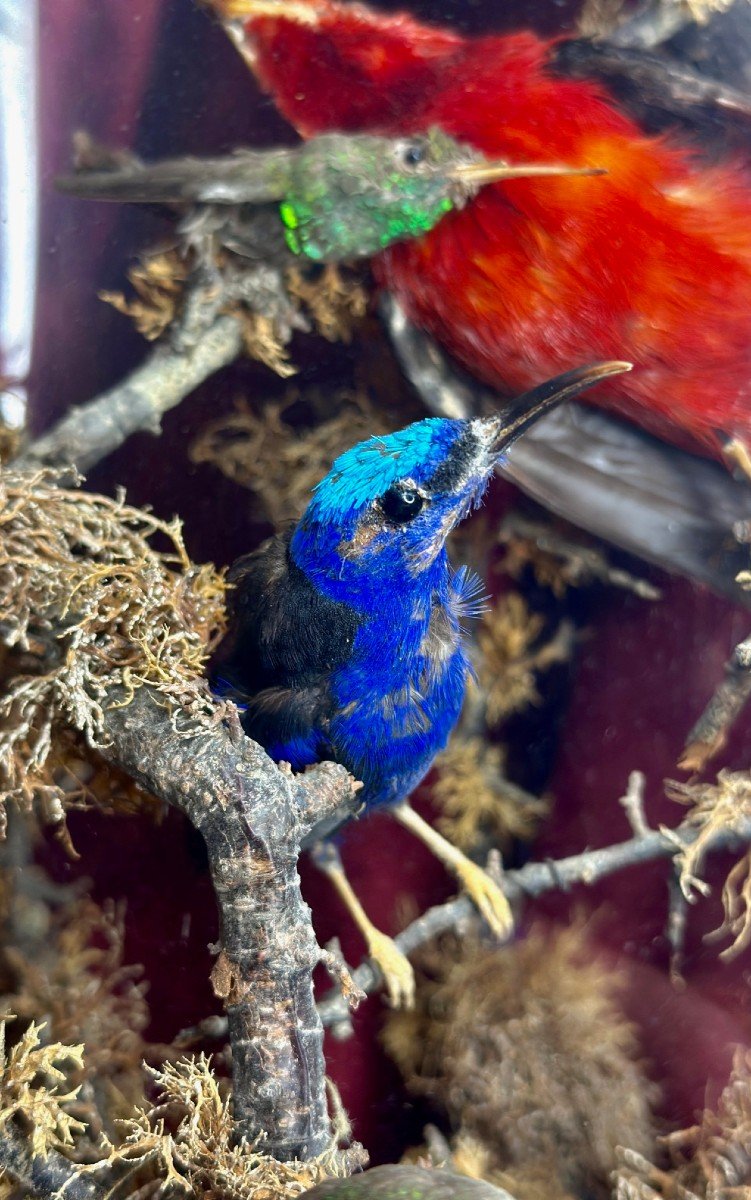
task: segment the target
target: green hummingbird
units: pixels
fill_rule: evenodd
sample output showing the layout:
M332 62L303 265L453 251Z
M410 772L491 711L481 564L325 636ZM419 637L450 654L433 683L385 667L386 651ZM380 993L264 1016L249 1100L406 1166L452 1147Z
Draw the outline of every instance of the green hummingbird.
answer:
M209 233L225 248L247 257L277 262L285 253L320 263L345 262L374 255L392 243L428 232L449 212L463 206L487 183L523 177L602 174L601 169L537 163L521 164L490 160L472 147L458 142L438 129L406 138L334 133L313 138L294 148L263 150L242 149L221 158L181 158L146 164L132 157L97 151L95 170L85 164L76 173L58 180L60 190L90 199L159 204L190 208L182 227L189 241Z

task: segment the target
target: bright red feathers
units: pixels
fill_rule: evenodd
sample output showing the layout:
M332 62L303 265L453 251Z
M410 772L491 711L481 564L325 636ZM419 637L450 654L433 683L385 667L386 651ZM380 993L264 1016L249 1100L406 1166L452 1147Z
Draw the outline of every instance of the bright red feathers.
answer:
M408 16L382 16L362 6L319 0L289 0L282 16L269 15L269 0L249 1L246 37L258 76L289 120L305 135L333 129L387 133L420 131L436 124L494 157L606 167L606 177L513 181L489 186L463 211L450 215L425 239L396 246L381 256L375 270L415 319L441 341L473 374L513 394L582 362L614 358L633 360L636 370L596 391L595 399L672 440L699 443L716 455L727 437L751 444L751 176L739 161L710 169L677 142L646 135L597 84L558 77L548 62L552 45L529 33L468 39L446 30L425 27Z

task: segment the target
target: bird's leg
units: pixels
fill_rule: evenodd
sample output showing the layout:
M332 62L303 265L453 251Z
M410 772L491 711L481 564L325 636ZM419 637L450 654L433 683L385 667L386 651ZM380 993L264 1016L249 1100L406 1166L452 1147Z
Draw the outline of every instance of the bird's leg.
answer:
M336 848L331 842L319 841L311 848L311 855L315 864L330 880L365 940L369 957L373 960L383 975L387 989L389 1003L395 1008L412 1008L414 1004L415 980L411 964L392 939L375 927L366 914L346 875L341 858Z
M405 800L391 809L392 814L408 829L426 845L457 879L477 907L481 915L495 935L505 941L512 933L514 922L509 902L501 889L480 866L470 860L464 853L454 846L421 817Z

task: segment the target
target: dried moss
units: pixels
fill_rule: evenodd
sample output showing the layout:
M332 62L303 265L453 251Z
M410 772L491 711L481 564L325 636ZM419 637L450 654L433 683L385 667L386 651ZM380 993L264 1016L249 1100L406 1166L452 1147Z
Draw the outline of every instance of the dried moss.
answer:
M283 319L269 312L257 311L243 303L229 303L224 310L236 314L242 321L244 351L251 357L263 363L284 379L295 374L297 369L290 360L288 348L293 329L313 330L331 342L350 342L356 322L364 316L367 306L367 293L358 278L344 268L330 264L312 278L294 266L284 272L282 284L288 309ZM278 300L269 304L272 311L278 307Z
M54 471L18 472L7 470L0 477L0 628L5 645L14 650L13 674L0 701L0 814L10 800L27 809L40 799L61 819L66 788L54 778L52 748L60 728L71 726L82 733L88 747L97 747L102 736L104 708L114 687L122 690L118 703L127 704L137 688L150 683L178 721L211 724L219 712L201 676L207 658L224 625L223 580L211 566L194 566L187 556L178 521L166 522L115 499L61 487Z
M561 600L572 587L578 587L582 582L578 568L570 559L543 548L532 538L517 535L512 532L504 538L506 550L501 566L511 578L519 580L527 570L531 571L536 582L542 587L548 588L556 598Z
M140 1111L124 1123L125 1138L119 1146L103 1141L104 1159L95 1169L127 1165L147 1174L160 1194L185 1194L213 1200L290 1200L327 1178L347 1174L342 1157L334 1144L329 1154L304 1162L281 1162L264 1154L262 1145L236 1144L229 1100L223 1095L205 1056L186 1058L151 1072L160 1093L154 1106ZM143 1175L130 1174L131 1189L120 1187L121 1196L142 1195Z
M544 524L530 520L514 511L506 516L498 538L507 548L501 567L512 577L518 579L530 571L539 585L550 589L557 598L565 596L569 589L586 587L598 584L626 589L644 599L657 600L662 593L652 583L612 563L607 555L594 539L577 530L570 537L556 524Z
M67 904L53 915L44 948L36 947L32 957L11 945L3 953L15 977L15 990L2 1000L21 1020L33 1020L45 1013L52 1038L65 1044L84 1043L87 1056L69 1076L74 1085L86 1084L74 1110L85 1122L94 1138L102 1128L115 1137L117 1119L127 1116L144 1098L144 1058L161 1061L167 1049L150 1045L142 1037L150 1019L142 967L124 963L124 905L105 904L102 908L86 897Z
M176 318L181 305L183 290L189 274L188 262L176 249L167 252L146 256L128 270L128 279L135 293L134 299L127 299L121 292L103 291L99 293L99 298L130 318L138 331L146 340L153 341L160 337Z
M355 324L365 315L369 295L356 273L332 264L312 275L304 273L294 266L281 273L270 272L268 279L249 280L256 286L244 286L247 264L224 251L217 250L214 257L218 285L225 289L226 300L221 309L238 317L242 324L244 352L285 378L297 370L289 359L288 347L294 329L313 330L329 341L350 342ZM162 252L144 254L127 272L133 295L129 297L119 291L101 291L100 298L131 319L139 333L149 341L157 340L181 319L190 295L191 280L197 258L190 247L182 246ZM238 273L237 262L243 263Z
M538 644L544 628L543 618L531 612L520 594L511 592L502 596L484 616L477 637L480 655L479 676L481 687L485 693L487 722L491 726L530 705L540 703L535 676L553 665L568 660L573 646L573 628L563 621L552 638Z
M689 845L683 845L675 860L679 870L679 882L685 896L692 900L697 892L705 896L709 890L700 875L708 844L721 830L736 831L751 815L751 776L746 772L732 772L724 770L718 773L716 783L687 784L677 781L666 781L666 792L669 797L690 808L683 825L698 831L696 839ZM732 944L720 954L724 958L734 957L751 944L751 853L747 852L733 867L724 885L722 897L725 919L716 936L731 936Z
M368 294L357 274L347 268L334 264L327 264L314 280L293 266L286 274L287 284L291 296L300 302L304 309L310 316L315 330L328 341L350 343L355 325L367 312Z
M456 735L435 763L439 773L432 790L432 797L443 813L438 823L442 833L462 850L471 851L482 835L492 838L493 844L505 849L513 839L531 840L550 806L543 797L524 796L504 779L505 753L503 747L491 745L480 737L463 738Z
M193 462L211 463L231 479L254 492L261 499L267 516L276 528L298 518L308 503L312 489L328 471L333 460L352 444L369 436L389 431L382 415L362 393L344 389L324 394L309 390L302 398L298 389L291 389L281 401L267 403L259 412L243 401L238 402L234 413L220 418L205 428L190 450ZM300 407L305 409L312 423L298 424Z
M452 940L432 952L420 985L416 1012L391 1016L386 1033L387 1047L401 1068L411 1089L443 1107L455 1133L478 1141L486 1153L490 1172L513 1172L545 1169L560 1193L585 1191L605 1196L617 1145L630 1145L647 1153L652 1145L650 1103L654 1093L637 1062L638 1048L634 1028L624 1019L615 999L621 980L619 974L594 961L580 930L573 928L558 933L536 929L524 941L500 951Z
M732 1073L715 1109L706 1108L698 1125L660 1139L666 1159L659 1167L637 1152L627 1148L620 1155L620 1166L613 1180L616 1200L658 1200L662 1197L672 1200L747 1200L751 1192L751 1051L739 1047L735 1053Z
M63 1090L68 1084L68 1075L59 1065L65 1061L81 1068L83 1059L83 1045L67 1046L56 1043L42 1045L41 1035L45 1024L31 1024L12 1048L6 1052L6 1018L0 1025L0 1129L13 1119L21 1116L30 1128L31 1153L45 1157L51 1149L64 1150L73 1144L75 1134L81 1132L85 1126L68 1111L80 1091L78 1086Z

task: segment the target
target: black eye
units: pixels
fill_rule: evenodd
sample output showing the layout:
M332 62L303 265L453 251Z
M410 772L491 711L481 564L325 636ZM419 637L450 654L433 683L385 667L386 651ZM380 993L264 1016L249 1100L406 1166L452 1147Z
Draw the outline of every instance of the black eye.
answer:
M420 164L425 160L426 154L425 146L414 143L407 146L403 152L402 158L405 165L410 166L416 166Z
M401 485L395 485L386 492L381 499L381 508L386 518L393 523L402 524L409 522L419 514L424 504L424 498L412 487Z

